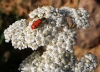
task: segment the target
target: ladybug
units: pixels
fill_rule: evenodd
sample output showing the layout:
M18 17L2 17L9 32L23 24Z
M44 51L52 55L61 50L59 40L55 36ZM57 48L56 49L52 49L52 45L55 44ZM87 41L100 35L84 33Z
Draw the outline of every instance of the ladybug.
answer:
M47 18L43 18L36 20L31 26L32 29L38 28L36 27L39 26L42 22L43 21Z

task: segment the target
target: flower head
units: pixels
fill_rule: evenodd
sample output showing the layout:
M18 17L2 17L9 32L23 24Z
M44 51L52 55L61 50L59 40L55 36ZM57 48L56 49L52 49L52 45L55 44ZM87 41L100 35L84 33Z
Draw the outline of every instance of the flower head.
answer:
M42 54L38 51L36 51L31 55L24 60L18 69L26 72L77 72L88 71L92 71L95 67L96 69L97 63L95 57L95 56L90 53L87 53L79 62L76 58L74 54L74 50L73 47L76 43L76 32L73 27L74 26L76 28L87 28L89 25L88 20L87 22L88 15L87 11L82 8L81 8L78 10L71 8L67 7L61 8L54 8L51 6L43 6L43 7L35 9L29 15L32 20L28 22L24 19L17 21L7 28L4 32L5 38L6 40L4 41L9 42L11 39L12 45L15 47L13 48L23 49L28 47L32 49L32 50L36 50L40 47L42 46L46 46L46 51ZM70 27L66 18L69 17L71 18L72 26L72 27ZM46 18L43 20L41 19Z

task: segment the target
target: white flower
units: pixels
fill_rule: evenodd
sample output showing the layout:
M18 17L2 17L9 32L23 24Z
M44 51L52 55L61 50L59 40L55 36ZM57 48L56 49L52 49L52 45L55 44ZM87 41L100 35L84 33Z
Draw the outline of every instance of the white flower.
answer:
M85 29L89 27L89 23L87 19L89 16L88 12L82 8L81 8L78 10L77 10L73 8L66 7L60 8L54 8L51 6L42 6L44 7L40 7L32 11L29 15L30 18L32 18L30 22L29 20L28 24L25 19L20 19L22 20L17 21L11 25L4 31L5 41L7 42L11 41L14 48L23 49L28 47L32 49L33 50L37 50L39 47L44 46L46 47L46 51L42 53L40 52L34 51L34 53L26 58L20 65L19 70L21 70L21 72L80 72L93 71L97 66L97 58L93 55L90 53L85 54L85 56L78 61L75 56L73 47L76 43L76 30L75 32L74 28L83 28ZM37 23L33 23L38 21L39 18L42 22L41 23L41 24L36 25L34 30L30 27ZM70 27L67 20L66 19L67 17L71 17L72 27ZM42 18L46 18L47 19L43 20L40 19Z

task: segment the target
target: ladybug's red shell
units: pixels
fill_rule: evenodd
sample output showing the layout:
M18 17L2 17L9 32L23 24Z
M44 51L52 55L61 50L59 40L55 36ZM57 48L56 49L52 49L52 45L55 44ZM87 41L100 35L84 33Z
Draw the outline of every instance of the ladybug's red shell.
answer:
M37 20L32 24L31 28L34 29L39 25L41 24L44 19L45 21L45 18L42 18Z

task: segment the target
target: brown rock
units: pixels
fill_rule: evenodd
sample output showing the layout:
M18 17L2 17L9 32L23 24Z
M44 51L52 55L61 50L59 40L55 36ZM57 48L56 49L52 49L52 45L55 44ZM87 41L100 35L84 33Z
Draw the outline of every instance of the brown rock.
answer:
M98 0L87 0L89 1L85 0L81 0L79 4L79 7L84 7L90 14L89 23L90 21L90 27L87 29L86 30L82 29L79 30L78 35L77 45L84 48L91 48L99 44L100 44L100 1Z

